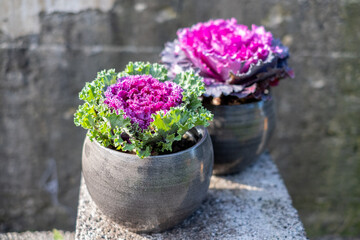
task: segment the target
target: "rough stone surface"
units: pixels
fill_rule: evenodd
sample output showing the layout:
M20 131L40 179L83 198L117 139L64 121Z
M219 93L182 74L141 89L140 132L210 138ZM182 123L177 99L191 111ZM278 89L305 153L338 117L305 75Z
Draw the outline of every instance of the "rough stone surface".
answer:
M37 232L33 232L27 231L28 232L23 232L19 233L15 232L11 232L2 234L0 234L0 240L44 240L57 239L55 238L54 237L54 232L46 231ZM58 233L62 238L62 240L71 240L75 239L75 234L74 232L70 232L58 231Z
M128 61L141 60L157 61L164 42L172 40L176 37L176 29L213 18L225 18L234 17L244 24L262 24L290 48L291 55L290 64L295 69L296 79L283 81L274 90L278 112L278 120L270 151L276 162L307 230L309 237L314 238L324 235L358 237L360 233L360 83L360 0L197 0L150 0L65 1L39 1L0 1L0 200L0 231L48 230L53 228L74 230L80 178L81 148L85 132L73 126L72 115L79 102L77 95L84 83L93 79L97 71L106 68L121 70Z
M113 7L114 0L104 0L100 2L96 0L79 0L70 4L65 0L50 0L46 1L36 0L31 1L3 1L0 10L1 21L0 22L0 30L12 37L17 37L32 34L39 32L41 25L40 26L39 16L42 12L47 14L55 12L67 12L76 13L84 10L93 9L98 9L103 11L107 11Z
M109 219L98 209L88 193L85 182L82 180L80 192L76 232L76 239L245 239L306 239L305 231L296 211L292 205L290 197L276 167L268 154L263 154L255 163L240 174L223 177L212 176L208 198L195 213L181 224L168 231L154 234L139 234L133 233L113 222Z

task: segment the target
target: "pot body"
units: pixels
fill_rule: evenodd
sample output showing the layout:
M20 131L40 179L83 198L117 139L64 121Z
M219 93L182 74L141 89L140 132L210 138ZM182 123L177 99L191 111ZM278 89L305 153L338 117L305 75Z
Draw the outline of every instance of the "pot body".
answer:
M116 222L134 232L159 232L175 226L194 212L205 199L209 185L213 167L213 153L211 139L206 129L202 127L196 127L190 131L198 140L196 144L190 148L180 152L172 154L149 157L142 159L135 155L124 153L106 148L95 141L93 142L86 138L83 146L82 169L87 188L93 200L102 212Z
M239 105L205 105L214 115L214 119L208 128L209 132L211 136L214 149L214 169L213 173L217 175L225 175L239 172L259 157L266 148L270 138L275 128L276 119L274 107L274 99Z

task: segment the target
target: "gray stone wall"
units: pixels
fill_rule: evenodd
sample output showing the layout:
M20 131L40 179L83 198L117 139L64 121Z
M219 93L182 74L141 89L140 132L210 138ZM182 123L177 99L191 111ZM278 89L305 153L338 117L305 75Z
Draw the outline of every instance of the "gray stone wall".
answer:
M243 0L171 0L134 1L128 0L82 1L14 1L6 0L0 2L0 192L0 231L41 230L55 228L69 230L74 229L81 168L81 146L85 132L73 125L72 116L79 102L77 94L86 81L91 81L99 70L106 68L122 69L128 61L142 60L156 61L164 43L175 38L177 28L189 26L199 21L205 21L211 18L226 18L235 17L240 23L264 25L291 48L291 62L297 77L292 80L285 80L274 90L278 111L278 126L270 148L310 236L335 235L360 236L360 64L360 0L330 0L326 1L290 0L247 1Z

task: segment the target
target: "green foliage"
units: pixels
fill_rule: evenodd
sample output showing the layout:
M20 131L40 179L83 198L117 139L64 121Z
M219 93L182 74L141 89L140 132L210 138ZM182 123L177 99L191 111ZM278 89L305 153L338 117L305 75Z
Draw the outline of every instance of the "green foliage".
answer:
M169 80L167 76L167 69L163 66L159 64L155 63L153 64L141 62L130 62L126 67L124 71L118 74L120 75L117 76L122 77L132 75L150 75L158 80L162 82Z
M63 240L64 238L60 232L56 229L53 229L53 239L56 240Z
M181 140L184 133L194 127L199 125L208 126L208 122L212 120L213 115L203 107L199 98L205 91L204 85L200 77L192 72L185 72L177 75L173 81L183 88L183 94L182 104L169 110L165 114L162 110L152 115L153 121L147 129L140 129L137 124L131 124L130 118L124 118L124 114L122 110L117 113L109 108L104 102L105 98L104 93L108 86L116 83L118 78L131 75L150 75L162 82L169 81L166 68L162 65L139 62L130 62L126 67L124 71L117 74L114 69L106 70L99 72L95 80L86 84L79 94L79 98L85 101L84 105L80 105L74 116L74 121L75 125L88 129L88 135L91 141L96 140L102 145L106 147L110 146L124 152L135 152L141 158L158 154L165 151L171 151L173 142Z

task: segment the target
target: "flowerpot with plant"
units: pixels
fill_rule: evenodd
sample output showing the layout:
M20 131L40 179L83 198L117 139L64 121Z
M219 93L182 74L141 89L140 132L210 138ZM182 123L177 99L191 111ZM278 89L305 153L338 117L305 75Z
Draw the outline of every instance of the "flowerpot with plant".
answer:
M78 96L86 102L78 107L74 120L77 125L89 130L83 146L82 169L85 182L92 199L103 213L118 223L135 232L156 232L165 230L179 223L194 212L199 206L206 196L213 167L213 153L211 140L205 128L213 115L203 107L198 97L205 91L204 85L199 76L190 71L179 73L172 81L168 81L166 68L158 64L137 62L128 64L124 71L117 73L113 70L99 72L95 80L85 85Z
M235 19L224 20L220 19L197 24L189 28L179 29L177 33L178 38L166 44L161 54L162 63L169 69L170 77L181 71L193 69L202 77L206 87L206 91L203 95L203 105L214 113L214 120L208 128L213 142L215 158L214 169L214 174L226 174L239 172L250 163L254 161L265 149L275 126L274 100L271 95L270 88L277 85L280 79L293 76L293 72L286 63L289 56L288 48L283 45L261 26L252 25L251 29L244 25L239 25Z

